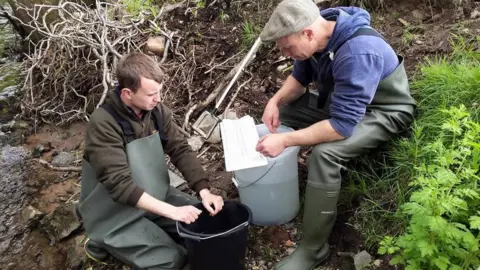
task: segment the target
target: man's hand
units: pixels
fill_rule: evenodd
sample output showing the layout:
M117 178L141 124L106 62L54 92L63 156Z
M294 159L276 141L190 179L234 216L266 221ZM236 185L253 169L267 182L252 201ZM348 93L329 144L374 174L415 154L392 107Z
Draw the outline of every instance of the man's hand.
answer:
M202 197L202 203L207 210L209 211L212 216L216 215L223 207L224 203L222 197L211 193L208 189L203 189L199 192L201 199ZM213 209L212 207L213 204Z
M277 102L273 99L271 99L267 104L264 111L262 118L263 123L267 126L268 130L272 133L275 133L276 130L280 124L279 117L279 110Z
M258 142L256 148L257 151L261 153L265 156L271 157L275 157L281 154L287 146L286 144L286 140L285 133L281 133L283 134L269 134L262 137Z
M179 221L188 224L195 222L195 221L201 213L202 211L195 207L190 205L186 205L188 206L174 207L173 207L165 216L173 220Z

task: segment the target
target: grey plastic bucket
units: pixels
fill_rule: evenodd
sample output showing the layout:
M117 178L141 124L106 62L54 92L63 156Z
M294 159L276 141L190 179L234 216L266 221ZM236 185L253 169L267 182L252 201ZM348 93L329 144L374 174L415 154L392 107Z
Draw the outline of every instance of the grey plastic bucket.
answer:
M237 186L241 202L247 206L252 212L252 223L256 225L279 225L290 221L297 215L299 208L298 166L298 162L297 158L300 146L286 148L280 155L274 158L267 158L268 164L264 166L234 171L234 181ZM262 124L256 126L260 138L269 133L268 128ZM281 125L276 132L280 133L293 131L293 129Z

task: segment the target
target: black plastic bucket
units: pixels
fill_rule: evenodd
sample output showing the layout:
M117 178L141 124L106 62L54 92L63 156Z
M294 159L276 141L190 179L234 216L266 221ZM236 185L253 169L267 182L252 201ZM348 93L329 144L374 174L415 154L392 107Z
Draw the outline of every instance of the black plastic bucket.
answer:
M188 261L190 265L190 270L245 270L245 258L248 236L248 228L252 218L251 210L246 206L239 202L231 201L225 201L223 209L215 216L211 216L201 203L193 205L202 211L201 215L194 223L188 224L181 222L177 222L177 230L181 238L184 238L188 253Z

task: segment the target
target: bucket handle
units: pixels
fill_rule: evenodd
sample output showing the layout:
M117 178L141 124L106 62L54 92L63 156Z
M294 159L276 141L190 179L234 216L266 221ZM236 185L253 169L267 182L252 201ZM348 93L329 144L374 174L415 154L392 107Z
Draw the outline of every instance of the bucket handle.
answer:
M181 233L178 226L178 222L176 222L177 233L183 238L185 238L193 240L200 242L200 241L209 239L224 235L229 233L243 226L248 226L249 222L247 221L227 231L217 234L205 237L194 236L186 234L182 232Z
M267 171L256 180L252 182L245 186L241 186L239 182L238 184L238 188L246 188L256 183L260 180L271 171L271 170L275 165L277 160L274 160L273 164L270 167Z

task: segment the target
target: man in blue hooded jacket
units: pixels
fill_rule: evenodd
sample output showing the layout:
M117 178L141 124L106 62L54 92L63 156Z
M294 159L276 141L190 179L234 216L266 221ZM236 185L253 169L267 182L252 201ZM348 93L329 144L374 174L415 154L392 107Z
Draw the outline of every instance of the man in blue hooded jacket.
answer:
M278 92L271 98L266 106L262 119L272 134L266 135L259 140L257 150L267 156L278 156L286 147L298 145L313 145L312 151L308 159L308 175L305 198L303 224L303 236L299 247L289 256L277 264L275 269L288 270L302 270L313 269L329 256L329 247L327 242L336 218L336 209L341 183L341 175L345 162L367 152L406 129L412 123L415 103L410 93L402 57L397 55L379 33L370 27L370 16L365 10L354 7L331 8L322 11L310 0L284 0L276 8L264 28L260 36L263 42L275 41L282 54L295 60L292 74L288 77ZM274 133L281 123L296 130L288 133Z

